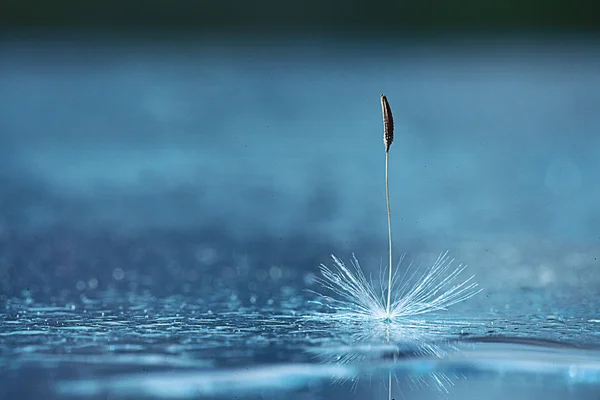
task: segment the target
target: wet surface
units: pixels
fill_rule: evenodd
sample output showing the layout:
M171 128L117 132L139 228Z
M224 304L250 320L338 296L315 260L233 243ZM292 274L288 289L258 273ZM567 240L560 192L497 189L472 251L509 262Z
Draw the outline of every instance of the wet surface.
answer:
M192 297L173 296L165 299L136 295L123 298L107 293L97 299L61 306L49 306L29 300L13 300L4 308L0 333L2 380L13 384L3 386L3 398L32 398L43 395L49 398L232 398L359 398L364 395L383 396L388 386L387 375L392 376L392 391L410 398L454 398L456 389L484 379L495 383L500 393L510 393L519 382L549 380L558 391L565 388L583 398L600 390L600 323L583 312L577 316L545 316L511 317L510 313L467 318L468 310L394 322L349 320L314 306L314 296L286 291L287 298L274 298L272 308L239 307L234 303L212 301L211 307Z
M249 45L200 43L143 43L65 38L43 42L8 38L0 44L0 191L0 398L10 400L57 399L191 399L198 398L315 400L382 399L600 399L600 316L598 146L600 80L597 45L593 40L538 44L515 38L504 43L347 45L319 40L310 43ZM395 252L409 252L408 259L425 265L448 248L484 291L444 310L433 290L413 303L412 311L429 309L434 312L384 321L364 313L348 315L317 282L320 263L330 263L331 252L348 261L355 251L368 278L380 276L382 260L387 257L379 96L386 92L397 123L390 167Z

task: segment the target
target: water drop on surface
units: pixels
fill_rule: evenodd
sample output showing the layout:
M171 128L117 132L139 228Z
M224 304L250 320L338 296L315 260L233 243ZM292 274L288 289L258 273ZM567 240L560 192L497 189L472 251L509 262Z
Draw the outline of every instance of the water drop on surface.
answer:
M112 274L114 279L117 280L122 280L124 277L124 272L121 268L117 268L113 270L113 274Z
M280 268L275 266L272 266L269 270L269 274L272 280L277 280L281 278L282 276L282 272Z

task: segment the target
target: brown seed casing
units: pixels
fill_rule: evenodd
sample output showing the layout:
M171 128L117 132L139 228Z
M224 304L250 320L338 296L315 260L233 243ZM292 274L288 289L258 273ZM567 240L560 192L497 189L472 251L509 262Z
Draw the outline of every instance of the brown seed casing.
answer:
M384 127L384 144L386 148L387 153L393 141L394 135L394 123L391 108L388 101L386 96L382 93L380 97L381 101Z

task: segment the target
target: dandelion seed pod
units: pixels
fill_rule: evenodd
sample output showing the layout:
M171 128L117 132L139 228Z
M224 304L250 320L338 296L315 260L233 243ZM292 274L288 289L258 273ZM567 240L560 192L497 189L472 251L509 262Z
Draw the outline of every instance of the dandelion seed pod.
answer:
M393 141L394 135L394 123L391 108L385 94L381 94L380 98L381 100L384 128L384 144L386 148L386 152L388 151Z

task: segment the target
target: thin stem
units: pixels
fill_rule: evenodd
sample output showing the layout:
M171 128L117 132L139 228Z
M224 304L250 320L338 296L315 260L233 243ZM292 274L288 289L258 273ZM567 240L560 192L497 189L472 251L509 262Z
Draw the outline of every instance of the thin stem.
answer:
M385 176L386 196L387 212L388 234L389 256L389 267L388 286L387 295L386 314L389 319L390 313L391 299L392 277L393 277L392 270L392 240L391 217L391 210L389 196L389 172L388 174L389 166L389 152L390 151L386 150L385 161Z

